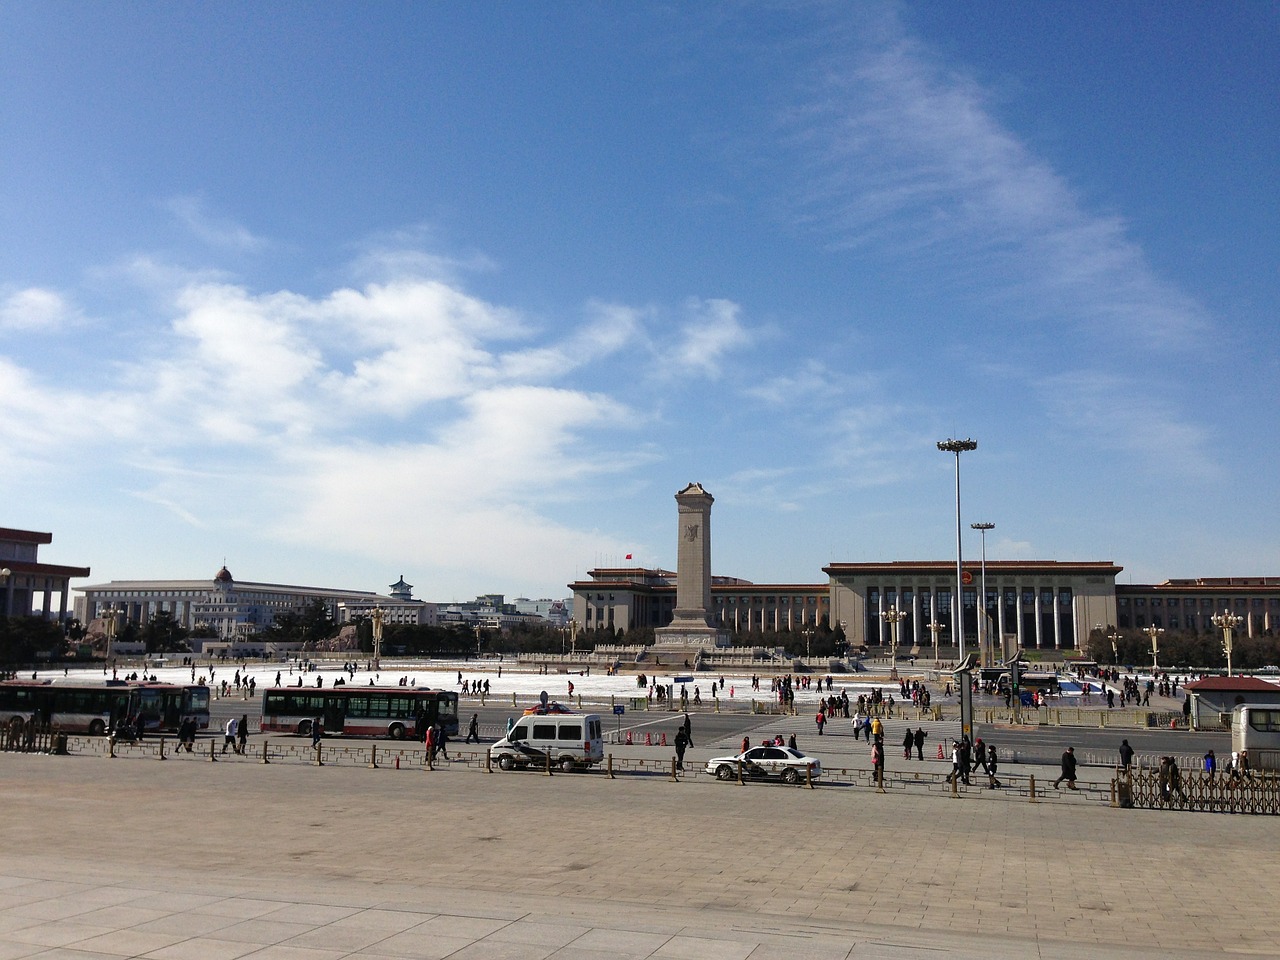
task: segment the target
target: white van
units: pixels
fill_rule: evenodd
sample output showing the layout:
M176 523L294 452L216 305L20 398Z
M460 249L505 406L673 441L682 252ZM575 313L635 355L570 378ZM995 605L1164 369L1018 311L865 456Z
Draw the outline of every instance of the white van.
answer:
M563 715L526 715L516 721L507 735L492 745L489 756L503 771L525 766L544 767L549 755L551 764L565 771L594 765L602 761L604 756L601 717L594 714L567 714Z

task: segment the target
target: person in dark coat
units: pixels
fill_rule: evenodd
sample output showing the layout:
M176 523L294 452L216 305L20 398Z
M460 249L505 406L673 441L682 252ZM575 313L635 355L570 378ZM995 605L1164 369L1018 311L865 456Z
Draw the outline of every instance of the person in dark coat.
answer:
M913 741L917 754L917 759L923 761L923 748L925 739L927 735L922 728L917 728L913 735Z
M914 743L914 733L908 728L905 733L903 741L904 759L910 760L911 752Z
M1054 787L1058 788L1062 781L1066 780L1069 789L1076 790L1076 774L1077 764L1073 747L1068 747L1061 757L1061 776L1054 783Z

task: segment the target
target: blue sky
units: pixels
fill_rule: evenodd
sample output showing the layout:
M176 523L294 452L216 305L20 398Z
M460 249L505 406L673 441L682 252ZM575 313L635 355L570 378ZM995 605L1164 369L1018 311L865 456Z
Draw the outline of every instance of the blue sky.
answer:
M469 599L481 591L554 598L595 564L675 565L675 492L695 479L713 493L713 569L759 582L821 582L824 563L954 557L954 461L935 442L972 435L980 448L963 456L963 522L992 521L987 557L1118 561L1134 583L1169 577L1280 574L1276 480L1280 219L1280 8L1273 3L679 4L82 4L0 2L0 23L0 525L53 531L44 560L93 566L92 580L211 576L224 559L237 578L380 590L403 574L427 600Z

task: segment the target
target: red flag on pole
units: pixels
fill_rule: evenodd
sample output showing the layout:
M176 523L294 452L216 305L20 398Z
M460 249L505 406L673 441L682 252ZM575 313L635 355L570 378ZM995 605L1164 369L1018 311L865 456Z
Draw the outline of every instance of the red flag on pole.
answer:
M629 554L626 555L626 559L629 560L631 560L633 555L629 553Z

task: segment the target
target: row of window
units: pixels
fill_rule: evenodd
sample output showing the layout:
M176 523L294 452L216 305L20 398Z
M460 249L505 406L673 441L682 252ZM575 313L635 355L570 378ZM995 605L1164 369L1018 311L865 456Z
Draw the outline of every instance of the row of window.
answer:
M773 596L767 596L763 598L764 605L773 605L786 606L790 605L815 607L819 603L819 598L812 596L777 597ZM719 605L759 605L762 601L761 597L740 596L742 597L730 596L726 597L713 597L713 603ZM651 598L653 602L660 602L673 606L675 602L673 595ZM599 593L594 597L597 603L605 603L605 594ZM607 602L612 603L616 602L615 594L609 593Z
M1280 608L1280 597L1265 598L1261 597L1249 598L1236 598L1225 601L1211 598L1141 597L1133 597L1132 606L1140 608L1149 605L1153 607L1167 606L1173 608L1183 607L1194 608L1198 605L1202 609L1228 608L1245 609L1251 606L1256 609L1268 607L1275 609ZM1129 606L1130 597L1117 597L1117 606L1121 608Z

